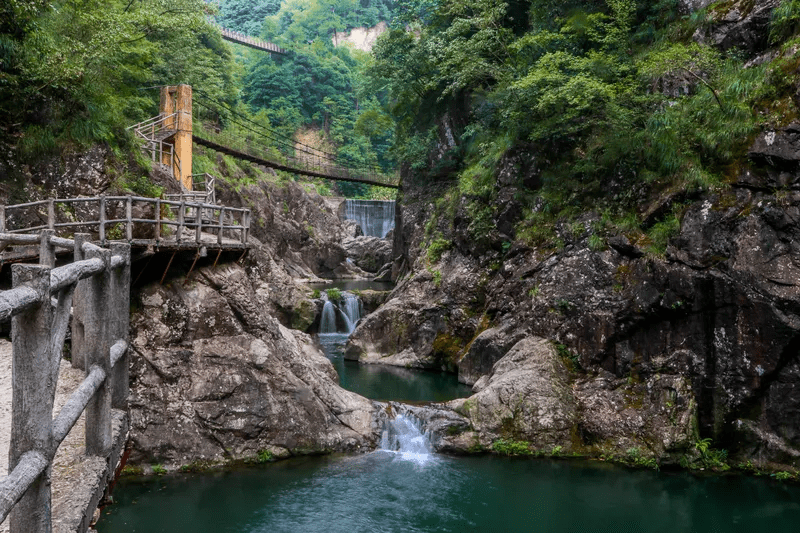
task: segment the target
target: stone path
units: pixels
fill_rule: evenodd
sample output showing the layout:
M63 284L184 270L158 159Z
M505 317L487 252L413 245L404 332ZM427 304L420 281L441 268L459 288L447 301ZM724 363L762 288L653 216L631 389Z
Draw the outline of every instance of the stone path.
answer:
M84 445L85 434L84 415L82 415L57 451L54 463L52 476L53 512L53 532L58 533L74 532L74 524L80 521L90 491L97 487L106 467L105 459L97 457L86 457ZM8 341L0 338L0 478L8 473L8 455L10 442L12 387L12 344ZM62 359L60 367L54 409L54 415L58 413L71 394L84 379L83 371L72 368L68 361ZM127 423L123 420L125 416L122 412L114 411L114 440L127 437L119 434L124 430L127 434ZM8 533L8 519L0 525L0 533Z

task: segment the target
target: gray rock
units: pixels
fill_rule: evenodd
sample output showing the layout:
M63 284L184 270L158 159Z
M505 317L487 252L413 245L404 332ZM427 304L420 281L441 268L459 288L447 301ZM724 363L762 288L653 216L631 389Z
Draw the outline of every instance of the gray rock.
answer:
M780 0L738 0L731 3L720 3L718 10L713 8L709 12L710 22L696 32L694 36L695 40L724 50L737 49L752 57L764 51L769 45L769 28L772 12L779 4Z
M205 268L184 283L176 280L168 286L150 285L141 290L138 309L133 316L132 340L131 435L136 461L184 464L200 459L213 462L252 457L264 449L278 455L315 452L367 450L374 446L378 437L373 402L338 387L338 375L329 360L313 345L309 336L286 328L259 310L268 307L244 270L235 264L215 269Z
M571 449L571 434L577 420L576 405L570 390L569 372L551 343L541 338L529 337L520 341L502 358L495 364L486 384L478 393L467 399L453 400L446 405L468 418L479 442L486 447L499 438L509 438L531 442L535 449L550 451L556 446L562 446L566 452Z
M357 266L367 272L376 273L385 265L393 260L392 251L392 241L388 239L384 239L377 237L363 236L353 237L354 238L347 237L342 241L347 257L353 261Z

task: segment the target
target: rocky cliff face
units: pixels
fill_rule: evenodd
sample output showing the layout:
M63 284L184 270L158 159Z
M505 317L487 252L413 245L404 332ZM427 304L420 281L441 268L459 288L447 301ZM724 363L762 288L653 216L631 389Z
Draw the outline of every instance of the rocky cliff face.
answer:
M607 238L604 246L590 245L591 226L601 218L591 211L556 229L561 246L527 246L514 240L514 226L522 212L514 197L521 187L536 188L536 153L516 153L500 164L495 185L500 207L484 240L473 239L464 200L452 202L452 225L437 224L446 243L440 259L425 252L426 228L440 213L431 199L448 193L447 183L436 194L407 178L397 222L400 282L388 302L359 325L347 349L348 357L365 362L420 367L450 367L458 372L460 381L474 385L475 396L449 404L469 423L444 440L443 448L461 451L489 446L497 439L521 439L545 453L554 447L592 455L625 454L633 448L667 463L696 453L695 442L706 437L731 453L731 459L800 467L800 251L798 247L800 211L800 158L796 149L798 125L760 133L749 150L750 165L737 171L730 189L696 198L681 217L680 230L661 258L646 253L622 233ZM714 25L709 38L724 49L722 32L744 31L749 37L764 31L758 24L774 5L766 0ZM656 210L669 209L673 199L667 198ZM763 44L756 43L747 53L761 53Z

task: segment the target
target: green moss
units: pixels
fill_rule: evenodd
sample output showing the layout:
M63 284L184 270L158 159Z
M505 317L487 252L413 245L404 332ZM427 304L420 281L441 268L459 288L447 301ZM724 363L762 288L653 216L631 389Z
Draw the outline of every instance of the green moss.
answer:
M432 348L433 355L438 365L445 366L449 370L454 372L457 367L457 363L464 349L464 343L459 337L455 336L448 332L440 331L434 340Z

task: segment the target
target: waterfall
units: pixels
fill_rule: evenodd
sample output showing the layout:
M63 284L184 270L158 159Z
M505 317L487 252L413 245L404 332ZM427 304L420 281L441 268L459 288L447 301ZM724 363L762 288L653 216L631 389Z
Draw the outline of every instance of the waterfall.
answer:
M364 235L384 238L394 228L395 216L395 201L363 200L355 200L347 199L345 209L345 218L349 220L354 220L361 228Z
M342 310L345 317L347 318L348 334L351 334L354 330L356 325L361 318L362 314L362 303L356 295L347 292L343 294L344 301Z
M337 333L336 316L336 309L332 301L326 300L324 304L320 322L319 333L324 334Z
M358 322L361 318L363 305L359 297L349 292L343 292L341 301L331 301L325 296L325 300L320 321L319 334L333 334L341 332L339 326L343 326L341 333L351 334L354 330Z
M396 452L405 459L409 459L419 463L426 462L431 456L433 452L430 436L423 431L421 421L412 415L408 414L399 414L395 419L386 421L383 429L380 449L384 451Z

